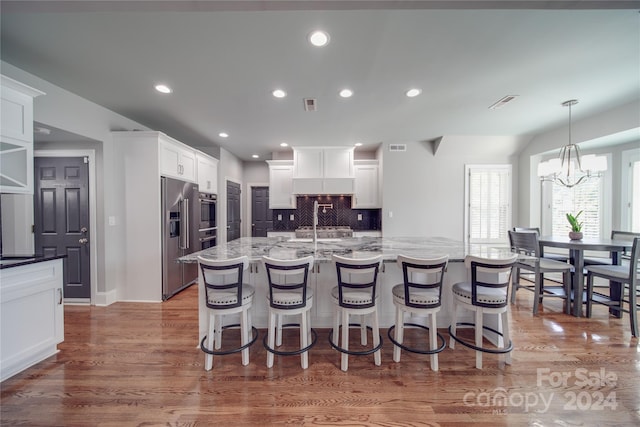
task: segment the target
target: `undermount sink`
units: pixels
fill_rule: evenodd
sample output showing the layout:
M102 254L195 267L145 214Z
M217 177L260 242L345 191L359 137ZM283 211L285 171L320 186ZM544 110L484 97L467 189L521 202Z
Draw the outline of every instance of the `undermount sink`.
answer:
M288 240L288 242L308 243L312 243L314 239L310 238L293 238ZM343 240L344 239L336 238L319 238L318 237L317 242L324 243L339 242Z

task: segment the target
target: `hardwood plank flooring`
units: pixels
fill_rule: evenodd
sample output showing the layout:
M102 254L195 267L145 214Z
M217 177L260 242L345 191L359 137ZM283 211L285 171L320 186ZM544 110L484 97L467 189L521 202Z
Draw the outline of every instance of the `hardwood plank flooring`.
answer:
M593 319L575 318L562 313L562 300L546 299L538 316L532 316L531 292L520 291L511 312L514 347L512 366L505 365L500 356L484 354L484 370L476 370L474 352L461 346L445 349L439 356L440 372L431 372L428 356L403 352L400 364L392 362L392 346L383 331L382 366L375 367L372 356L350 357L348 373L340 371L340 356L327 342L328 329L318 330L318 344L310 351L310 369L301 370L299 356L277 357L273 369L265 368L266 353L261 342L264 330L251 350L251 363L243 368L239 354L215 358L213 371L203 371L204 355L197 347L197 288L193 286L162 304L117 303L107 307L65 306L65 339L56 355L1 383L1 424L37 426L243 426L260 425L377 426L406 426L521 425L544 426L640 425L640 345L631 335L627 315L620 320L609 316L606 307L595 306ZM420 335L409 330L405 342L420 345ZM236 331L225 331L225 341L237 338ZM295 338L295 331L287 331L285 337ZM440 330L448 343L446 328Z

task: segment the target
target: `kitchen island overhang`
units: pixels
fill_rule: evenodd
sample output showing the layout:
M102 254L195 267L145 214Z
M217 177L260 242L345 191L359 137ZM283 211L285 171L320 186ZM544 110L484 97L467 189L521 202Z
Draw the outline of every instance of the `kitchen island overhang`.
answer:
M332 254L361 259L382 254L384 263L378 281L380 327L387 328L395 323L395 309L391 292L393 286L403 282L402 270L396 265L397 256L401 254L418 258L434 258L448 254L449 262L443 284L441 309L437 316L438 327L445 328L449 326L453 313L451 290L453 284L467 279L467 271L464 265L464 256L471 255L492 258L508 257L512 254L509 245L489 244L468 244L452 239L436 237L431 238L411 237L367 237L320 240L316 242L297 239L285 239L281 237L245 237L179 258L179 262L197 262L197 256L219 260L248 256L251 262L244 281L255 286L256 291L253 302L253 326L266 329L268 317L268 283L262 260L263 255L278 259L289 260L311 255L315 258L315 267L309 277L309 285L314 291L314 306L311 312L311 323L314 328L331 328L334 314L330 291L336 284L336 272L331 259ZM204 285L199 271L199 341L206 335L208 317L203 295ZM425 324L426 318L412 318L412 322ZM488 327L499 327L490 319L486 319ZM473 321L470 313L460 321Z

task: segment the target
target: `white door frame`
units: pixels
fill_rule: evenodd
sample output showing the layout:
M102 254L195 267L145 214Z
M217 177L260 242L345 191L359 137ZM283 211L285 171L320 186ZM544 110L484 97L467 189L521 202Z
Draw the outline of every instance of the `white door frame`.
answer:
M97 254L96 231L97 233L96 191L95 150L91 149L79 149L77 150L34 150L34 157L87 157L89 160L88 170L89 168L89 218L90 222L89 229L90 263L90 273L91 287L90 304L94 303L97 293L97 258Z

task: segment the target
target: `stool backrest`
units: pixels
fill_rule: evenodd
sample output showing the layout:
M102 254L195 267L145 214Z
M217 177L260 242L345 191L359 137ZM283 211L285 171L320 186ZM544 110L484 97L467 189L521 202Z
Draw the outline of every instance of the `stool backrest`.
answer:
M630 260L630 274L629 276L630 280L630 284L634 285L635 289L638 290L640 271L640 237L636 237L633 241ZM630 300L633 301L633 299Z
M305 307L307 303L308 274L314 263L314 257L310 256L298 259L290 260L280 260L264 256L262 259L266 269L269 285L269 299L271 308L284 309L292 309ZM298 303L288 303L290 304L278 303L282 300L277 297L278 293L286 293L293 294L300 294L288 300L301 301Z
M538 233L533 231L514 231L508 230L510 245L513 252L538 257L540 257L540 247L538 237Z
M469 256L465 257L465 265L470 272L471 278L472 304L478 306L493 308L505 307L508 303L506 298L511 280L511 273L514 265L518 257L517 253L512 256L498 259ZM478 291L482 292L483 288L497 290L504 293L505 298L498 303L479 301L477 297Z
M242 294L243 272L249 267L249 260L247 256L223 260L212 260L199 256L198 261L200 268L205 291L205 300L207 307L214 309L225 309L239 307L242 305ZM217 304L211 301L225 301Z
M377 279L379 270L382 263L382 255L364 259L354 259L333 255L332 258L336 266L339 297L339 306L347 308L366 308L375 306ZM345 292L354 291L370 294L370 303L364 304L354 304L350 303L345 300Z
M398 255L397 259L397 263L403 271L403 276L405 305L409 307L420 308L433 308L441 305L442 284L448 260L448 255L436 258L429 259L421 258L415 258L402 255ZM437 303L427 304L411 302L411 290L424 290L426 289L437 289L438 293L438 299Z

